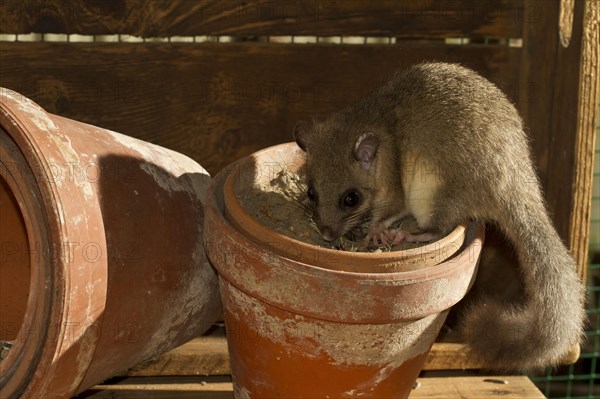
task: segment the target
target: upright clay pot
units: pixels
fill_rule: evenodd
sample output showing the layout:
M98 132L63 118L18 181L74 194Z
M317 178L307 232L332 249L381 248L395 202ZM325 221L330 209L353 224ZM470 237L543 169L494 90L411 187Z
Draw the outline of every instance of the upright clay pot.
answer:
M227 168L212 180L205 206L205 244L208 257L218 271L236 398L407 398L450 308L464 296L473 282L484 237L483 225L468 224L464 245L455 255L438 264L412 270L387 273L348 272L343 265L325 268L297 261L249 238L225 219L224 187L227 176L239 171L243 160ZM288 144L264 150L285 152ZM270 237L263 237L268 244Z
M210 177L199 165L181 154L113 132L50 114L25 97L6 89L0 89L0 289L0 341L15 341L6 358L0 362L0 398L68 398L114 374L182 343L204 332L220 314L217 276L207 261L202 243L203 201Z
M240 160L232 170L228 171L223 188L224 213L227 221L237 230L257 243L280 255L300 262L336 270L355 272L389 273L390 272L414 270L438 264L454 255L464 243L467 224L460 224L452 232L433 243L399 251L374 253L343 251L312 245L271 230L254 218L245 210L238 197L246 195L250 189L258 184L263 187L268 187L273 178L281 173L302 175L306 154L294 143L287 143L262 150Z

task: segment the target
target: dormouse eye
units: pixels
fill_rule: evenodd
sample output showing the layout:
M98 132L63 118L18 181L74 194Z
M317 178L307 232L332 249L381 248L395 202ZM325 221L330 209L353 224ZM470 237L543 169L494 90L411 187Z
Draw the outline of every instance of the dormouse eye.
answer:
M356 206L360 203L360 194L356 191L353 190L348 192L342 197L342 205L347 208L352 208Z
M307 191L307 195L310 200L314 202L316 202L317 198L316 193L313 187L309 187Z

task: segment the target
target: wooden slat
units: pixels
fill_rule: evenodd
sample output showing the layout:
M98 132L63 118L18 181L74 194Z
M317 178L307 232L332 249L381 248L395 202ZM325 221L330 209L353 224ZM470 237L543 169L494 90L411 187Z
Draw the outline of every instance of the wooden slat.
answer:
M111 382L97 386L81 394L77 398L104 399L136 398L153 399L233 399L233 387L229 378L225 377L193 378L129 378L116 382ZM507 399L541 399L545 397L526 376L489 377L479 376L477 377L450 377L420 378L418 381L420 385L410 393L409 399L454 399L471 398L484 399L501 397Z
M214 329L211 333L191 341L162 355L152 362L143 364L118 374L122 376L136 377L147 376L173 376L214 375L227 375L231 373L228 350L224 327ZM424 365L423 370L475 370L483 367L479 361L470 356L463 343L435 342ZM575 346L563 360L562 364L574 364L579 357L579 347Z
M230 377L182 377L178 378L172 377L168 378L160 377L146 377L144 378L129 378L121 380L114 380L94 387L76 396L77 399L82 399L86 398L95 399L213 399L233 399L233 387Z
M479 369L484 366L478 361L470 356L465 344L456 343L436 342L433 346L424 365L423 370L460 370Z
M558 232L572 250L579 267L579 273L583 278L587 262L586 254L588 239L593 157L594 120L598 95L598 36L587 38L586 61L579 66L584 56L582 45L584 12L584 4L590 9L597 7L597 2L588 7L587 2L577 1L574 8L572 32L567 48L561 44L558 22L560 9L560 0L548 0L543 8L526 7L525 20L531 20L531 24L525 24L520 72L521 86L519 105L533 140L533 149L546 198ZM597 21L588 23L586 30L597 29ZM537 0L526 3L537 5Z
M525 25L523 33L523 56L521 60L520 75L522 80L519 100L519 107L527 127L533 139L532 146L533 152L538 164L538 172L543 188L547 191L547 185L549 169L549 154L552 135L551 134L552 103L554 95L555 84L549 84L555 80L556 56L556 51L558 44L558 28L557 24L559 11L558 0L550 0L547 7L537 11L527 7L525 17L531 19L537 23ZM565 171L571 165L561 165L560 171ZM548 200L550 207L554 205L552 200Z
M414 390L409 397L409 399L450 399L473 398L481 399L502 397L508 399L541 399L545 397L526 376L512 376L510 377L463 377L429 378L421 378L417 381L421 383L420 387Z
M191 341L162 355L154 361L134 368L118 375L132 377L212 375L227 375L231 373L227 344L223 329L219 329L211 334ZM463 344L451 343L435 343L424 366L424 370L476 369L480 368L481 364L468 356Z
M154 361L150 363L139 366L129 370L122 374L130 377L139 376L165 376L198 375L227 375L231 373L227 343L222 329L213 334L204 336L193 340L164 354Z
M522 27L523 7L521 0L381 0L375 1L353 0L338 1L322 0L307 0L285 1L261 0L247 1L241 0L213 1L185 0L128 0L124 1L48 0L5 0L1 3L0 22L0 33L36 33L129 34L146 37L159 36L223 35L243 36L248 35L362 35L402 37L439 37L457 36L520 37Z
M484 399L501 397L507 399L541 399L545 398L538 388L527 377L521 376L513 376L509 377L455 377L433 378L420 378L418 381L421 385L410 394L409 399L452 399L473 398Z
M296 120L325 115L364 95L388 77L396 68L427 60L442 60L462 63L476 69L506 89L509 95L515 94L517 86L514 72L518 67L520 51L516 48L485 46L423 46L363 45L359 46L307 45L292 46L237 43L233 44L94 44L0 43L0 86L15 90L32 99L50 112L110 129L168 147L192 157L213 173L230 163L252 152L273 144L291 141L291 132Z
M598 126L598 103L600 96L600 2L586 2L583 19L580 69L579 74L580 78L578 88L579 92L577 122L574 150L575 167L573 181L574 195L569 228L570 246L573 254L578 261L583 281L587 281L586 277L591 219L592 195L594 160L594 151L596 140L596 126Z

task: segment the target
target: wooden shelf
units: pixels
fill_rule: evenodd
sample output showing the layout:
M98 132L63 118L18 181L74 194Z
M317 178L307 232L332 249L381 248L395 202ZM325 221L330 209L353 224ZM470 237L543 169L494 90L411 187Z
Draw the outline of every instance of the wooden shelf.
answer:
M209 334L195 339L163 355L152 361L123 372L120 376L139 377L162 375L167 376L210 375L227 375L231 373L226 339L224 329L220 327L215 329ZM423 369L426 370L475 369L481 368L481 364L469 356L462 343L435 343Z
M126 371L106 383L97 386L78 396L78 398L113 399L125 398L172 399L194 398L199 399L233 399L230 366L225 335L223 327L216 327L208 334L187 343L164 354L153 361ZM504 398L534 399L545 398L542 394L528 378L523 376L492 376L466 376L436 377L419 378L420 386L411 393L410 399L429 398L494 398L500 396ZM426 370L475 369L480 366L466 354L463 344L453 343L435 343L426 364Z
M231 378L227 376L195 377L187 377L129 377L99 385L81 394L77 398L104 399L136 398L153 399L233 399ZM526 376L512 376L510 377L452 377L422 378L418 380L420 384L411 394L409 399L443 399L474 398L481 399L501 397L505 399L541 399L545 397Z
M132 369L119 373L122 377L171 376L222 375L227 375L231 374L227 345L224 328L219 327L214 329L208 334L193 340L160 356L152 362L147 362ZM436 342L433 347L422 370L472 370L484 368L477 360L471 357L462 343ZM573 363L579 358L579 347L573 349L563 363L568 365Z

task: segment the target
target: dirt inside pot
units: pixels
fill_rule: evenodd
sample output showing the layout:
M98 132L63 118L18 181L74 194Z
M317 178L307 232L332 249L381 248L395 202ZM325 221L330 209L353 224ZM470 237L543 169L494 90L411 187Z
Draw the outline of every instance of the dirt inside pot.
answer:
M377 247L366 245L365 240L369 226L369 221L365 220L350 232L335 241L330 242L324 241L314 221L314 214L311 202L306 196L307 188L305 177L302 173L288 170L281 170L270 180L253 182L236 191L237 197L241 205L252 217L265 226L279 233L303 242L327 248L356 252L380 252L402 250L418 247L428 243L403 243L394 246L384 245ZM407 217L394 224L392 228L401 228L410 233L418 233L419 229L413 217Z

